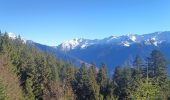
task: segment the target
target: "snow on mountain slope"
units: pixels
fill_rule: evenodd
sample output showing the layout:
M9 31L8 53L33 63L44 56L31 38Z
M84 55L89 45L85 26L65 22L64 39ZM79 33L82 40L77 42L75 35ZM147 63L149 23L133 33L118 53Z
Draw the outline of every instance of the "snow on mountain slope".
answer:
M110 36L110 37L99 40L98 39L94 40L85 39L81 38L77 38L72 40L67 41L58 46L57 48L63 51L67 51L75 49L83 49L88 47L88 46L100 44L110 44L123 46L128 47L132 45L132 44L139 43L146 45L150 45L157 46L163 42L170 42L170 32L168 31L164 31L166 32L157 32L148 34L140 35L134 34L118 36Z
M63 43L61 45L62 50L68 50L76 48L77 46L81 46L83 48L87 46L88 45L87 40L81 38L79 39L80 38L76 38L72 40L66 41Z
M14 33L11 32L7 33L9 37L9 38L14 39L16 39L18 36ZM28 41L22 37L21 38L24 44L25 43Z
M15 39L17 38L16 34L11 32L9 32L8 35L10 38Z

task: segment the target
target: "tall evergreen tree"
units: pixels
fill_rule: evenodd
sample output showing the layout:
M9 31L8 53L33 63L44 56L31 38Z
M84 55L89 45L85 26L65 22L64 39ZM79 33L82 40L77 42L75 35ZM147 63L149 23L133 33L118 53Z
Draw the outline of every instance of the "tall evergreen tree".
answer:
M143 65L141 58L138 56L137 55L133 63L133 68L131 69L132 71L132 88L131 86L132 90L130 91L134 91L139 87L139 83L143 76L143 71L142 73Z
M97 70L95 66L96 65L92 65L89 69L88 71L89 83L89 90L91 91L90 100L99 100L99 91L100 89L97 83L96 78L97 77L96 74L96 70Z
M32 86L33 84L31 79L27 79L26 82L26 86L25 84L26 90L25 89L26 93L26 99L29 100L35 100L35 96L33 92Z
M7 100L6 91L5 92L5 87L0 79L0 100Z
M121 85L120 85L122 81L122 78L123 70L120 66L116 66L115 69L113 76L113 82L114 90L113 94L114 94L116 98L120 98L119 97L121 94Z
M35 76L34 74L35 77L33 79L34 83L33 81L33 86L34 90L33 91L35 95L36 99L42 100L44 95L44 91L47 91L45 90L44 81L47 81L45 76L43 72L44 72L45 68L44 70L45 62L45 61L43 57L39 55L35 58L36 69L35 70Z
M93 63L92 63L90 67L91 70L94 75L94 76L97 80L97 74L98 74L96 65Z
M127 66L125 68L124 66L123 73L123 77L122 81L121 85L122 83L121 87L122 91L121 89L122 93L120 97L122 98L122 97L126 99L131 99L131 89L132 83L132 79L131 74L132 76L131 69L131 68Z
M72 85L72 83L75 78L74 76L75 72L75 71L71 64L67 64L63 66L61 74L61 77L63 84L64 98L70 100L74 99L74 95Z
M149 80L145 79L141 79L143 80L140 80L139 85L139 87L137 87L136 91L132 91L132 98L135 100L165 100L163 98L159 98L158 96L160 92L159 91L159 86L157 84L153 84L152 81L153 80L147 79Z
M149 66L148 67L152 68L153 71L152 72L153 75L152 76L156 78L156 82L157 80L161 85L161 81L165 81L165 79L169 78L167 76L167 61L163 55L160 51L154 50L153 52L152 50L151 56L149 60ZM163 79L164 79L164 80L160 80Z
M75 78L75 82L74 80L73 87L75 92L77 96L77 100L90 100L91 91L90 93L89 88L89 79L87 71L86 65L83 63L76 75Z
M138 80L139 79L142 77L142 69L143 65L142 60L140 57L141 56L136 56L136 57L133 63L133 69L134 67L133 75L132 76Z
M156 84L157 82L160 87L161 87L161 91L163 91L162 95L166 94L168 90L167 91L168 87L167 89L168 85L168 81L167 68L167 64L168 64L166 59L163 54L159 51L157 50L153 50L151 54L151 58L150 56L148 64L149 74L150 78L153 78L153 80ZM164 98L166 97L165 95Z
M114 92L113 92L119 100L126 99L131 99L131 95L132 85L133 81L131 75L132 75L131 68L127 66L122 68L119 66L118 65L115 69L115 74L114 72L113 78Z
M107 73L106 66L105 64L102 64L102 66L98 73L97 78L97 83L99 84L100 88L100 93L103 97L105 99L108 93L107 92L108 87L107 89L107 87L109 80Z

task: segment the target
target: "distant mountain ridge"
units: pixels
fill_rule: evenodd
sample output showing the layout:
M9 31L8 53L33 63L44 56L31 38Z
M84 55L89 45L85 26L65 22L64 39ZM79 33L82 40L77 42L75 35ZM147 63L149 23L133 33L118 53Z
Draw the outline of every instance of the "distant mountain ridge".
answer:
M166 31L162 32L158 32L147 34L140 35L134 34L118 36L112 36L102 39L89 40L89 39L78 38L64 42L55 48L60 52L64 52L63 53L68 56L69 59L72 59L73 56L75 62L75 59L83 61L87 63L95 63L99 68L101 64L101 63L105 63L108 67L108 70L110 74L113 72L115 66L123 64L132 63L133 63L133 59L134 59L136 55L138 55L142 57L144 60L147 56L148 57L152 50L156 49L161 51L165 55L169 62L170 60L170 52L169 54L170 48L170 31Z
M124 65L132 63L137 54L138 55L142 57L142 59L146 59L150 54L152 50L157 49L155 50L160 50L165 56L170 63L170 31L165 31L163 32L158 32L147 34L140 35L134 34L118 36L112 36L102 39L98 39L92 40L88 39L78 38L71 40L66 41L55 47L53 47L36 43L32 41L27 41L28 44L32 44L44 52L48 52L53 54L58 57L58 58L68 62L68 61L78 66L83 62L89 65L91 63L95 63L99 68L101 65L101 63L105 63L107 66L108 71L110 75L111 75L115 67L115 66L124 64ZM170 75L170 68L168 71Z
M127 46L127 47L135 43L142 43L146 45L153 45L158 46L156 45L160 44L165 41L168 42L170 42L170 32L168 31L164 32L157 32L149 34L140 35L134 34L118 36L111 36L107 38L101 39L100 40L98 39L92 40L80 38L76 38L72 40L69 40L64 42L58 46L56 47L59 49L65 51L67 51L79 48L83 49L88 47L88 46L100 44L113 44L123 46Z

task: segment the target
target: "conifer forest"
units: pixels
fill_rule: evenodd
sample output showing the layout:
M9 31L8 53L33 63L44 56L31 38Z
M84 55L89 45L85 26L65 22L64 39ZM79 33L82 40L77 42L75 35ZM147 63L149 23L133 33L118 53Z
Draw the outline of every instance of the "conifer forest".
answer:
M131 65L117 66L113 72L112 76L110 77L107 72L107 66L103 63L99 68L93 63L89 66L83 63L80 67L75 66L70 62L65 62L56 57L52 54L46 52L42 52L32 45L26 44L19 36L15 39L10 38L7 33L1 33L0 36L0 100L170 100L170 81L168 77L167 70L168 63L166 59L162 53L157 50L153 50L151 54L144 60L141 59L140 56L136 56L136 57Z

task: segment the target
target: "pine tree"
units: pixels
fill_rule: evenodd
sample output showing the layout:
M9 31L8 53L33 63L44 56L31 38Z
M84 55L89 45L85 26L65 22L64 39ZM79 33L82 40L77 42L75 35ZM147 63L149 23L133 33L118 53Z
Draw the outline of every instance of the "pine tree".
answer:
M138 56L137 55L133 63L133 68L131 69L132 71L132 87L131 85L132 90L130 91L134 91L139 87L139 83L143 76L142 70L143 66L143 64L141 58Z
M64 96L65 99L72 100L74 97L73 88L72 87L72 83L75 77L74 76L75 73L74 69L71 64L67 64L63 66L61 74L63 74L61 76L63 85L61 86L63 86Z
M160 51L159 51L156 50L152 51L150 60L149 61L149 67L152 68L153 71L152 72L153 75L152 76L156 78L156 79L161 85L161 81L164 82L165 80L160 80L163 79L167 79L167 61L163 55Z
M157 84L153 84L151 79L146 80L148 79L142 79L139 83L139 87L135 90L137 91L133 91L132 94L132 98L135 100L157 100L161 100L161 98L159 99L158 94L159 96L159 86Z
M26 88L25 92L26 90L26 99L29 100L35 100L35 98L32 87L33 84L31 79L27 79L26 82L25 86Z
M119 100L126 99L131 99L132 81L133 82L131 75L132 75L131 70L132 69L127 66L123 68L122 68L119 66L117 66L115 70L114 76L113 77L114 93L116 96L116 98L121 99Z
M10 40L7 32L6 31L2 38L1 42L2 52L3 54L7 54L7 56L9 56L11 49L11 45L12 47L11 42Z
M108 88L107 87L109 80L107 73L106 66L105 64L102 64L102 66L98 73L97 78L97 83L99 84L100 88L100 93L103 97L105 99L108 93L107 94Z
M115 69L113 76L113 81L112 82L114 87L114 91L113 92L116 98L120 98L118 97L120 96L122 91L121 90L121 85L120 85L122 82L123 70L120 66L116 66Z
M142 59L138 56L137 55L133 63L134 70L132 76L138 80L141 78L142 78L142 68L143 66Z
M91 91L90 93L89 88L89 77L88 76L87 69L84 63L83 63L76 75L75 78L75 82L74 80L73 86L76 96L77 96L77 100L90 100Z
M131 99L131 93L132 79L131 75L132 75L131 71L131 67L130 69L127 65L125 68L124 66L123 73L123 77L121 85L121 90L122 92L120 97L126 99Z
M168 82L168 100L170 100L170 79Z
M95 79L97 79L97 74L98 74L96 65L93 63L92 63L90 67L91 70L94 75Z
M45 53L46 59L47 64L51 71L51 75L50 76L51 80L56 81L60 80L59 79L59 71L58 73L59 69L59 65L60 66L58 62L57 61L56 57L54 57L54 56L47 53Z
M148 65L149 73L149 77L154 79L154 82L158 84L161 88L162 94L162 98L166 98L167 97L166 94L167 96L168 82L167 67L167 61L164 56L161 52L157 50L153 50L151 54L151 58L150 56Z
M100 90L96 80L97 75L96 77L96 72L97 74L96 70L97 70L95 66L96 65L92 65L89 69L88 71L89 75L88 73L89 81L89 90L91 91L90 100L99 100L99 90Z
M5 86L3 85L1 79L0 81L0 100L7 100L7 98L5 90Z
M35 74L33 80L33 91L35 95L35 98L41 100L43 99L44 93L44 88L45 90L44 83L44 79L45 77L43 71L45 69L43 69L45 65L43 64L45 63L43 58L37 56L35 59L36 69L35 70Z

